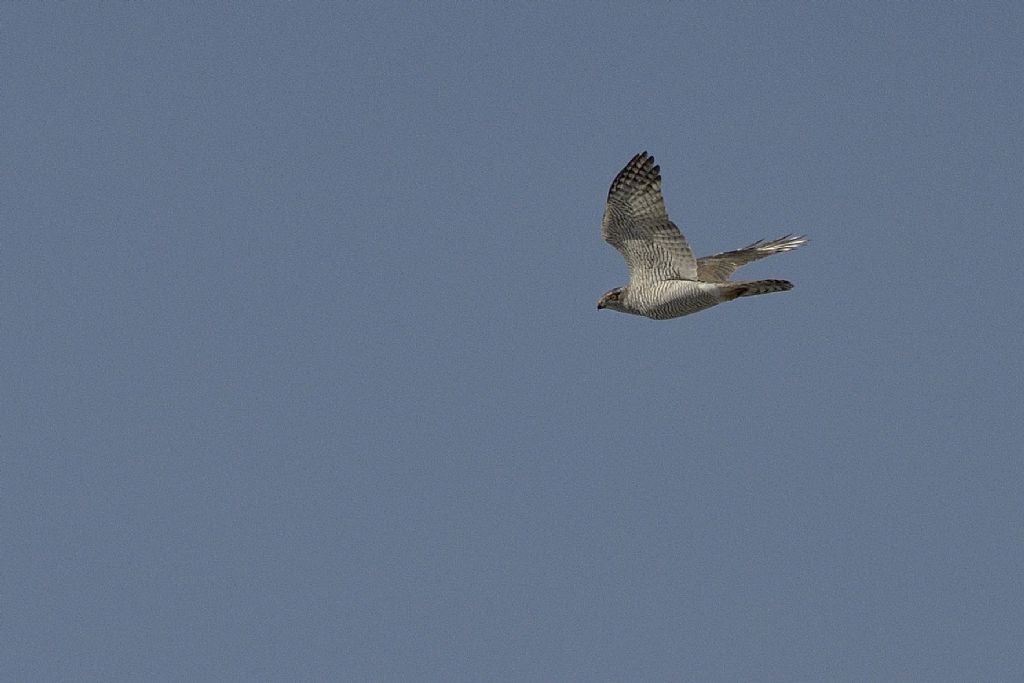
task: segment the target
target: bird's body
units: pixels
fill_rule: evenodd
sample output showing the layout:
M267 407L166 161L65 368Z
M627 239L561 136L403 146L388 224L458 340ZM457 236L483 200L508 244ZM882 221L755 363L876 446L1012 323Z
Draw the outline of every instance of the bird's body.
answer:
M693 313L715 305L722 300L718 285L690 280L663 280L642 288L628 288L622 302L622 306L619 310L655 319L668 319Z
M630 284L608 291L598 303L598 309L606 308L656 319L667 319L690 314L736 298L792 289L792 284L784 280L730 281L729 276L740 266L769 255L794 249L808 241L805 237L790 235L771 241L759 241L741 249L696 259L683 235L668 218L661 192L660 169L645 151L635 156L616 177L611 186L602 223L602 237L623 254L630 271Z

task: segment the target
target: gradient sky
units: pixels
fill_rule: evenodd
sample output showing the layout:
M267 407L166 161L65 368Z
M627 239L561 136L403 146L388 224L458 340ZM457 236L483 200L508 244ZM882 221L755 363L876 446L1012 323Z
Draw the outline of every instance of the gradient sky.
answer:
M1024 257L1024 16L1021 3L482 4L14 3L0 9L2 225L2 538L0 676L3 680L878 681L1013 680L1024 670L1024 308L1018 276ZM796 289L661 323L594 308L599 296L627 280L623 260L598 234L606 190L616 172L641 149L661 163L668 211L702 255L793 232L810 234L810 245L747 267L744 276L792 279Z

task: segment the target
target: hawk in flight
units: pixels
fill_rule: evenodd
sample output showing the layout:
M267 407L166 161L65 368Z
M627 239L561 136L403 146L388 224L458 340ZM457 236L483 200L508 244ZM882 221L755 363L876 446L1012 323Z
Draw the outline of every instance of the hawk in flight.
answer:
M786 280L729 281L729 277L739 267L772 254L790 251L806 243L808 238L791 234L771 241L758 241L746 247L697 259L680 230L669 220L662 195L660 170L653 157L644 152L635 156L612 181L602 222L602 237L622 254L629 269L629 284L608 291L599 301L597 307L659 319L668 319L693 313L736 298L789 290L794 286Z

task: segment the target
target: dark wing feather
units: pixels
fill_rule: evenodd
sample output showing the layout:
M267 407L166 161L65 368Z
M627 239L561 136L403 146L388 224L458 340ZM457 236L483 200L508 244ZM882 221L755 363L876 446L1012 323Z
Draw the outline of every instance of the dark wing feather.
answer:
M667 279L697 279L697 265L689 245L680 231L668 218L661 190L660 168L655 164L653 158L644 152L633 157L612 182L602 223L602 237L622 254L630 270L630 281L648 282Z

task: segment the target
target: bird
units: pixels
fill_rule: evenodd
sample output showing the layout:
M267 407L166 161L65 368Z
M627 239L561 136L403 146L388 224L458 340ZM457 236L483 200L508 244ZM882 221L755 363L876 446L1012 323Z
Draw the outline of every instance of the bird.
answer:
M794 287L790 281L775 279L731 282L730 277L740 266L773 254L790 251L808 242L807 236L789 234L774 240L760 240L740 249L697 258L682 233L668 217L662 194L660 169L653 157L645 151L635 155L617 175L611 184L602 220L602 238L621 253L629 269L629 284L609 290L598 300L597 309L609 309L659 320L685 316L737 298L790 290Z

